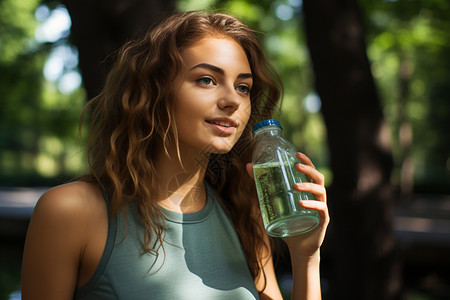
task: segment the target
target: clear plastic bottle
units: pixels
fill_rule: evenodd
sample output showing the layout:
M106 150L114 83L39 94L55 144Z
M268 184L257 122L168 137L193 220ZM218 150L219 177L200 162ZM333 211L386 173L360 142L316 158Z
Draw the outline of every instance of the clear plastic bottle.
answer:
M319 223L319 216L317 211L312 209L306 209L299 205L299 200L310 200L315 198L311 193L300 192L294 189L293 184L310 181L308 177L294 168L296 164L301 163L296 157L297 151L293 145L282 137L282 128L280 123L275 120L266 120L256 124L253 128L253 136L256 144L252 156L253 169L260 206L265 228L269 235L277 237L286 237L308 232L315 228Z

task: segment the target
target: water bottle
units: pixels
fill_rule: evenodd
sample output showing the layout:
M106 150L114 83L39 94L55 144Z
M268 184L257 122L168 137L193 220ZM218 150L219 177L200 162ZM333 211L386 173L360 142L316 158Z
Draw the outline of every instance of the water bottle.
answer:
M253 135L255 143L255 147L252 156L253 169L259 202L265 229L268 234L275 237L284 237L296 235L313 230L319 223L319 216L317 211L312 209L306 209L299 205L299 200L309 200L314 199L313 194L294 190L293 184L311 181L307 176L295 169L296 164L301 163L296 157L297 152L294 146L288 141L282 137L282 125L276 120L266 120L256 124L253 128Z

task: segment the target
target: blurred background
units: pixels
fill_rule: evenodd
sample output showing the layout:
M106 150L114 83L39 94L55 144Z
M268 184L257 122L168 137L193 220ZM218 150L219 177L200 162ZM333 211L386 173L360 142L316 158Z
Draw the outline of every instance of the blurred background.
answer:
M0 299L20 299L20 264L25 233L35 202L48 187L68 181L87 170L84 149L85 134L79 134L79 119L84 103L98 92L111 62L109 56L126 40L143 32L152 23L174 10L219 9L236 16L258 32L269 59L282 78L285 88L283 103L275 117L281 120L285 136L312 158L319 170L326 175L331 221L322 252L322 286L324 299L450 299L450 102L450 2L446 0L245 0L135 0L131 1L85 0L50 1L44 0L0 0ZM288 300L291 277L286 249L280 244L277 255L277 273L283 293Z

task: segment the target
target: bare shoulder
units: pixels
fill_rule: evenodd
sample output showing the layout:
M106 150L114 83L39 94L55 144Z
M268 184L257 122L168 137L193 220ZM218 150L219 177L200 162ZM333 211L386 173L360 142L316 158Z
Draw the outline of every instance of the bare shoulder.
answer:
M107 220L107 209L101 193L95 185L80 181L54 187L42 195L37 204L31 218L25 243L22 267L22 293L23 299L72 299L74 290L83 278L91 276L101 255L106 240ZM86 266L86 262L94 261L90 265Z
M91 183L81 181L77 181L52 188L43 194L38 201L33 213L30 224L31 227L38 226L42 229L46 227L49 233L54 234L59 230L63 236L65 232L73 234L73 238L80 243L79 247L84 248L96 233L99 226L106 224L108 216L106 204L102 195L98 187Z
M43 233L45 232L54 235L60 233L63 238L66 232L72 234L74 241L78 241L83 248L88 241L89 237L96 230L88 230L96 227L90 227L99 222L104 222L107 218L107 210L105 202L99 189L93 183L78 181L54 187L44 193L38 201L34 210L30 223L31 233L34 227L40 227L39 232Z
M37 204L35 209L35 213L54 214L63 218L80 217L87 217L92 214L99 213L106 208L102 195L97 186L91 183L79 181L74 182L54 187L49 190L42 195Z
M57 186L50 189L43 194L39 202L44 201L52 201L59 202L62 204L72 205L76 205L87 204L87 202L96 201L98 200L98 196L102 196L97 186L92 183L81 181L73 182Z

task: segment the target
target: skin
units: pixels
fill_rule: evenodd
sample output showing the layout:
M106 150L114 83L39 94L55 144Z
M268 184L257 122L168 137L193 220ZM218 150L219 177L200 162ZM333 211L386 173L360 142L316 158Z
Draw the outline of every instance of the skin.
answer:
M163 197L159 200L161 206L174 211L188 213L200 210L206 202L206 195L203 181L210 153L222 153L230 151L241 135L248 121L251 111L250 91L253 81L251 75L251 69L244 51L236 42L230 39L220 38L203 39L181 52L184 63L178 91L174 100L174 111L178 135L181 163L177 158L177 145L173 144L168 147L169 157L161 148L156 160L160 186L168 186L162 191Z
M250 98L249 93L252 83L251 70L243 49L232 39L220 37L207 37L181 52L184 64L178 92L175 100L175 111L180 151L178 155L176 144L169 145L168 154L161 148L157 153L156 168L161 189L157 201L166 208L176 212L189 213L201 210L206 202L204 179L209 154L228 152L240 137L250 114ZM101 194L96 186L85 182L75 182L53 188L43 195L37 204L30 223L24 250L22 277L22 299L72 299L74 290L88 282L99 264L107 238L108 222L107 208ZM285 239L291 254L294 279L293 299L320 299L320 278L319 274L320 250L329 220L323 176L305 155L298 153L298 158L304 163L296 166L298 170L312 178L313 182L294 186L296 190L312 192L318 201L301 201L303 207L318 209L322 221L318 228L307 234ZM259 299L282 299L276 278L270 253L263 253L264 269L268 284ZM263 278L258 278L255 283L259 289L263 286ZM248 163L247 172L253 177L252 166Z
M181 84L175 99L175 117L181 150L195 156L203 152L224 153L230 151L241 135L248 121L251 112L250 97L250 91L253 81L250 67L246 55L240 46L233 40L226 38L215 38L213 39L203 39L181 52L184 64Z
M296 170L305 174L312 179L311 183L307 182L299 184L294 184L294 189L305 192L310 192L314 195L316 200L298 201L303 208L315 209L319 212L320 220L318 227L308 233L282 239L288 246L292 263L293 281L292 299L321 299L320 276L320 246L322 245L330 219L327 205L327 201L324 177L315 167L309 158L304 153L297 153L297 157L303 164L296 164ZM252 163L247 164L247 172L253 179ZM282 298L272 298L276 300ZM272 282L271 284L277 284Z
M98 189L93 185L81 181L55 187L45 193L38 202L31 219L25 244L22 272L22 299L72 299L75 288L85 284L93 274L100 260L106 241L108 226L108 217L105 203Z

